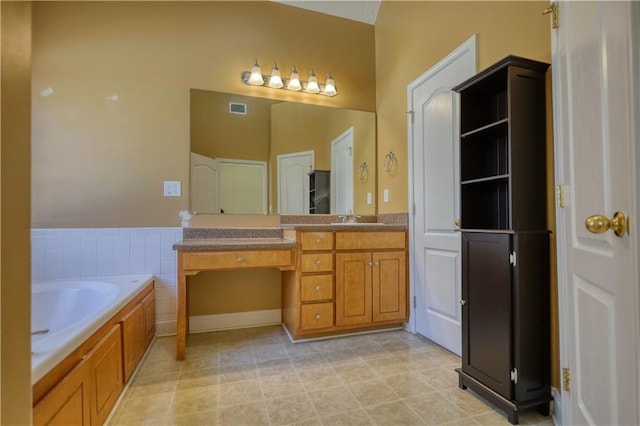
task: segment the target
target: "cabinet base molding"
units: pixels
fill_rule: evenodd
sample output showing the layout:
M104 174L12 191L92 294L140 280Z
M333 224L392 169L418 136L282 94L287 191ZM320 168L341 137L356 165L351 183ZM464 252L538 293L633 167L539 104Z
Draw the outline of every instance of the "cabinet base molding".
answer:
M469 388L502 410L506 412L508 420L511 424L515 425L519 423L519 415L524 410L532 408L536 408L543 416L548 416L550 412L550 403L553 399L550 395L526 401L519 401L509 400L500 395L474 378L463 372L461 368L454 369L459 375L459 388L464 389Z
M210 315L192 316L189 319L189 333L201 333L222 330L244 328L277 325L282 322L282 309L267 310L243 312L219 314Z
M405 323L397 323L374 326L367 326L355 328L337 329L334 328L329 331L313 333L296 334L291 332L285 323L282 323L282 326L292 343L296 343L319 340L356 335L397 330L405 330Z

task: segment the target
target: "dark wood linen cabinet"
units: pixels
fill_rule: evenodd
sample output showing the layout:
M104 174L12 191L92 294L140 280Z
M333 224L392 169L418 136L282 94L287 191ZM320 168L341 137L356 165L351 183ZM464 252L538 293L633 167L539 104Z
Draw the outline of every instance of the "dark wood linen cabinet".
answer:
M460 388L470 388L506 412L510 423L517 424L521 410L534 407L547 416L549 412L550 388L549 233L546 220L545 75L548 64L514 56L509 56L454 88L460 94L461 112L461 132L460 145L462 260L462 367L458 369Z

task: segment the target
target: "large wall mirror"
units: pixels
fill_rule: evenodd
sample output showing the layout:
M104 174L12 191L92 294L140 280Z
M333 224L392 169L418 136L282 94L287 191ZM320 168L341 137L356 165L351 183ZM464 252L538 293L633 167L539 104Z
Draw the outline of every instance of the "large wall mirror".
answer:
M327 107L194 89L190 90L190 139L191 163L190 208L195 213L292 214L320 213L368 215L376 213L376 162L375 113Z

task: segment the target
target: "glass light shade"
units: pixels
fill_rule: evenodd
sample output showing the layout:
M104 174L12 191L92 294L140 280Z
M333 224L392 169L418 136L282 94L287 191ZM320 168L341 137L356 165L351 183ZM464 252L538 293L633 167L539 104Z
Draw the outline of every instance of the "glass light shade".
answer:
M251 74L248 80L248 84L253 85L264 85L264 81L260 67L256 59L251 69Z
M317 80L316 76L313 70L312 70L309 75L309 79L306 90L309 93L318 93L320 90Z
M325 86L324 94L327 96L333 96L337 95L337 93L334 80L331 74L328 74Z
M278 66L274 62L274 64L268 85L272 88L279 88L283 87L283 84L280 72Z
M298 73L296 67L294 66L290 75L290 79L288 85L287 84L287 89L293 91L300 91L302 87L300 81Z

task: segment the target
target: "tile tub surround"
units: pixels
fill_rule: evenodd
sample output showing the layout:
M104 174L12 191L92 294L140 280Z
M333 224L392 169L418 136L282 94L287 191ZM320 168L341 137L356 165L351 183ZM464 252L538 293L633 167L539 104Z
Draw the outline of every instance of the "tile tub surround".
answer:
M181 362L174 360L175 337L163 337L156 340L107 424L120 426L145 424L164 425L272 425L291 424L334 425L399 425L404 424L509 425L504 414L470 392L459 390L457 376L453 369L460 364L460 359L422 337L403 331L392 331L291 344L280 326L273 326L197 334L192 336L187 347L188 359ZM521 415L521 424L553 425L552 417L544 417L533 411Z
M156 292L156 335L175 335L176 325L177 279L176 274L176 253L172 248L174 243L182 238L182 228L113 228L31 229L32 257L32 279L36 281L75 278L83 278L138 274L152 274L155 280Z

